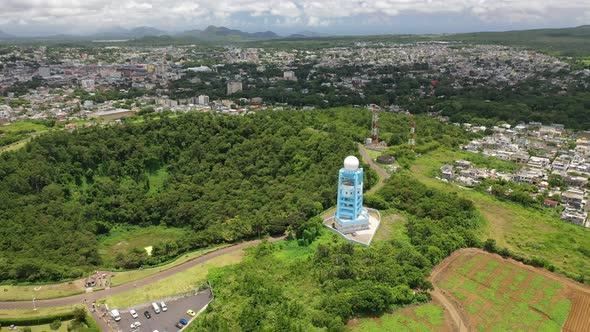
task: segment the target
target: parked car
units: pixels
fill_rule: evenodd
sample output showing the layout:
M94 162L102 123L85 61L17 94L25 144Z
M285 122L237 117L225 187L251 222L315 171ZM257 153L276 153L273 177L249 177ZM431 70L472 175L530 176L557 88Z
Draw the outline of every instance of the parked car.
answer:
M162 311L165 312L167 311L167 307L166 303L162 301L161 303L160 301L160 306Z
M118 309L112 309L110 313L112 317L115 321L120 321L121 319L120 313Z
M144 315L147 319L150 319L151 318L151 314L147 311L146 312L145 310Z
M179 324L180 323L183 325L187 325L187 323L188 323L186 319L183 318L179 320Z
M133 318L138 318L138 314L137 314L136 310L132 309L131 308L130 313Z
M155 313L158 314L161 312L160 308L156 302L154 302L153 304L152 302L152 307Z
M187 314L194 317L196 314L193 310L189 309L188 311L187 309Z
M183 328L183 324L182 324L179 322L178 321L175 325L178 329L182 329Z
M133 329L137 328L141 326L141 323L138 321L137 321L133 323L129 326Z

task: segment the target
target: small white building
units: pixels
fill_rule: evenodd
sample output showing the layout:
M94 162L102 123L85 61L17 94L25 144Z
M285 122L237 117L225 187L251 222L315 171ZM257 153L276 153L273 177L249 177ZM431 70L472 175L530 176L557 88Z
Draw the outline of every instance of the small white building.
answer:
M293 71L285 71L283 74L283 78L286 80L296 81L298 79Z
M212 72L212 69L206 66L201 66L197 67L192 67L187 69L187 70L195 72Z
M209 96L205 95L199 95L198 98L198 104L201 105L208 105L209 103Z
M95 80L93 79L85 79L81 80L81 87L86 90L93 90L95 87Z
M242 82L240 81L228 81L227 84L227 95L230 95L243 90Z
M5 121L3 122L11 121L9 120L13 117L14 113L13 109L10 106L6 105L0 105L0 121Z

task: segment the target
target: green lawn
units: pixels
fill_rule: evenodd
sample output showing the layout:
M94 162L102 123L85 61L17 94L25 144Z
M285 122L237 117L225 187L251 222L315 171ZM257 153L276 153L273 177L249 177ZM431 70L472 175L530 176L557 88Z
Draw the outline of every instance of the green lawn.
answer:
M36 299L47 299L63 297L79 294L84 291L80 289L72 282L63 282L65 283L42 285L34 285L22 286L18 285L14 286L10 285L4 285L0 286L0 301L31 301L34 294Z
M23 139L23 140L16 142L5 148L1 148L0 150L0 154L2 152L14 151L19 149L23 147L28 143L30 139Z
M419 306L385 314L378 318L363 318L358 320L358 324L354 324L350 329L354 332L363 332L400 331L435 331L444 328L445 324L444 313L442 308L433 304L425 304Z
M374 160L378 157L382 155L382 152L369 149L366 149L367 153L368 153L372 160Z
M321 235L308 246L300 246L295 240L289 241L280 241L273 244L278 249L274 252L275 257L288 261L293 261L306 258L314 254L319 244L326 244L332 242L343 242L347 241L335 233L325 228L322 228Z
M33 310L33 306L31 301L31 309L18 309L4 310L0 310L0 318L22 318L29 317L46 316L72 312L75 308L82 307L83 309L83 305L73 305L56 307L44 308L38 308L37 310Z
M130 291L112 296L100 301L102 303L106 303L112 308L123 308L152 301L158 299L187 292L194 290L205 281L208 273L211 268L215 268L237 263L243 260L244 254L243 249L219 256L208 261L164 279L158 281L148 285L134 289Z
M409 242L409 238L406 233L406 227L407 221L406 217L401 214L395 210L389 210L385 211L380 211L382 219L379 228L376 233L373 240L376 241L384 241L395 240L403 242Z
M140 270L122 271L124 272L116 272L114 277L111 278L112 285L115 286L138 280L146 277L189 261L213 251L229 246L231 246L227 244L218 246L199 250L195 251L185 254L173 261L167 264L151 268L148 268Z
M562 272L579 275L586 275L590 268L590 259L578 249L585 248L590 248L590 231L586 229L560 220L553 210L529 208L510 202L501 201L487 194L467 189L461 189L456 185L433 179L433 176L444 163L452 160L465 153L446 150L438 150L431 153L418 157L416 163L412 167L413 175L429 186L457 194L474 202L475 206L487 222L480 235L481 241L490 238L495 239L499 247L505 247L521 255L528 257L542 257L547 259Z
M50 324L38 325L32 326L28 326L31 328L31 332L49 332L53 331L60 332L68 332L68 324L69 324L74 320L70 320L66 321L62 321L62 323L59 329L55 330L50 329ZM20 331L22 331L23 326L20 326Z
M150 186L149 193L152 194L158 194L161 188L162 189L163 188L165 181L168 177L168 173L165 168L161 168L156 171L157 172L149 173L148 172L148 177Z
M14 122L7 125L0 126L0 132L10 133L23 132L35 132L40 133L49 130L49 128L41 124L31 122L27 121L17 121L19 122Z
M173 240L181 238L184 234L184 230L177 228L169 228L157 226L147 227L123 226L119 228L111 230L108 236L99 238L99 253L104 262L105 266L113 266L117 253L126 253L133 248L143 248L152 246L156 243L168 240Z

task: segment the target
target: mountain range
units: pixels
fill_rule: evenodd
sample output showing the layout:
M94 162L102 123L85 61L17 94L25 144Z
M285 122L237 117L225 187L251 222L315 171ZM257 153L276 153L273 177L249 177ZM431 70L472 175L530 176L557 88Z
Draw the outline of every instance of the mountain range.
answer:
M230 40L234 39L243 40L272 39L281 37L275 33L271 31L249 33L234 29L230 29L225 27L217 27L212 25L203 30L194 30L184 31L178 35L183 36L193 37L197 39L206 40Z
M281 36L272 31L256 32L251 33L225 27L219 27L211 25L203 30L196 29L173 33L168 32L152 27L144 26L133 28L128 28L116 27L90 34L83 35L69 34L62 34L49 36L29 37L20 37L8 34L0 31L0 39L25 40L75 40L79 41L88 40L113 40L140 39L146 37L161 37L191 39L202 41L245 41L264 40L280 38L303 38L325 36L321 34L309 31L305 31L288 36Z
M152 27L143 26L129 29L117 27L89 35L87 36L95 39L130 39L139 38L147 36L158 36L167 34L166 32Z

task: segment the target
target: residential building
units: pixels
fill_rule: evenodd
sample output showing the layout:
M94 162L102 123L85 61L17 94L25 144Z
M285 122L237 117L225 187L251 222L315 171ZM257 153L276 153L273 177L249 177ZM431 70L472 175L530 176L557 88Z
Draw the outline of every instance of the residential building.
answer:
M227 95L231 95L237 92L239 92L243 90L242 82L240 81L228 81L227 84Z
M198 104L201 105L208 105L209 103L209 96L205 95L199 95L198 98Z
M285 71L283 74L283 78L286 80L296 81L298 79L293 71Z
M441 172L441 178L447 180L447 181L451 181L454 179L455 175L455 173L452 165L448 164L443 165L440 170Z

